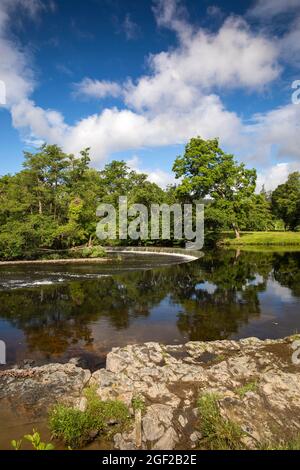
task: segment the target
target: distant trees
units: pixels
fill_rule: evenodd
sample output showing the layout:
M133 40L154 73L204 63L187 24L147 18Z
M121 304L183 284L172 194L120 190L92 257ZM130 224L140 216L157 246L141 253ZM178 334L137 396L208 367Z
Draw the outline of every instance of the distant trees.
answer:
M300 225L300 172L294 172L289 176L287 181L270 194L263 189L260 194L256 194L256 169L246 169L244 164L236 162L234 156L223 151L220 147L217 139L206 140L196 136L187 144L183 155L176 158L173 168L179 183L164 190L147 179L147 175L131 170L125 162L113 160L99 171L90 167L89 148L82 150L78 157L63 152L61 148L55 145L44 145L35 153L25 152L23 168L19 173L0 177L0 258L8 259L34 257L38 249L66 249L81 245L92 245L96 237L96 209L100 202L118 204L118 196L127 196L129 205L137 203L144 204L149 210L151 203L170 204L201 201L205 203L205 229L214 233L224 230L234 230L236 237L240 236L240 230L258 231L271 229L283 223L287 229L296 230ZM127 245L131 240L123 240Z
M289 175L288 179L285 183L278 186L273 192L271 197L272 209L273 213L278 217L284 221L285 227L287 229L294 230L298 227L300 231L300 172L294 172Z
M48 248L55 249L64 249L85 244L92 244L96 237L96 208L100 202L116 203L119 196L127 195L129 203L141 202L148 206L152 202L165 202L165 192L157 185L147 180L147 175L138 173L129 169L124 161L113 161L105 166L103 170L98 171L90 167L89 149L85 149L80 152L79 157L65 153L57 145L43 145L36 153L24 152L24 169L15 175L6 175L0 178L0 258L8 259L34 257L38 249Z

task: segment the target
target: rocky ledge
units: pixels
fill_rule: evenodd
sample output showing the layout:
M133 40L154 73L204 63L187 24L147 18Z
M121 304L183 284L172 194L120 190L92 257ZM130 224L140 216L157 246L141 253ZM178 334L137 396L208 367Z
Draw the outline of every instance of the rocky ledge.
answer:
M94 386L101 399L119 399L127 404L135 417L130 428L114 436L114 447L118 449L194 449L201 438L197 405L198 396L209 393L217 394L220 412L223 417L238 424L244 432L243 442L247 448L255 448L260 442L279 442L284 437L293 436L300 433L300 367L297 363L295 336L279 340L260 340L256 338L249 338L238 341L189 342L184 345L168 346L152 343L115 348L107 356L106 368L92 373L77 366L76 361L66 364L53 364L41 367L4 371L0 373L0 408L12 406L16 412L36 413L42 415L49 406L58 401L70 404L85 410L84 387ZM137 409L133 405L134 401L144 404Z

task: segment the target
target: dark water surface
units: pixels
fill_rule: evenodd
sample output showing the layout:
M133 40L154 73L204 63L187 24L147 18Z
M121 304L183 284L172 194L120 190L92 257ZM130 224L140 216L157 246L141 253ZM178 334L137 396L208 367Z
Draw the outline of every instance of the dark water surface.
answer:
M26 359L34 359L39 363L51 361L65 361L75 356L84 358L92 368L103 365L107 353L112 347L148 341L156 341L169 344L185 342L189 340L210 340L256 336L260 338L278 338L300 331L300 252L241 252L221 251L206 252L199 260L183 263L183 259L175 256L122 254L123 261L116 260L108 264L10 266L0 267L0 339L6 342L8 366Z

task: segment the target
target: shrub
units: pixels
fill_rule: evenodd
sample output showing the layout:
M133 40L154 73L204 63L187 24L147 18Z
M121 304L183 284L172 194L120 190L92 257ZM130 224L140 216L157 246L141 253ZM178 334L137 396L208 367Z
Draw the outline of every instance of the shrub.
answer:
M102 246L98 245L99 246L87 247L82 250L82 256L88 258L100 258L105 256L106 252L104 248Z
M25 439L30 442L34 450L45 451L54 450L54 446L50 443L45 443L41 441L41 438L39 433L34 429L32 434L24 435L24 439ZM13 440L12 439L11 444L14 450L20 450L22 445L22 439L18 440L19 441Z
M201 448L212 450L231 450L242 449L243 447L241 440L243 432L239 425L230 420L223 418L220 413L217 400L218 399L217 395L211 393L209 394L205 394L198 399L198 409L200 420L199 427L203 437L199 443Z
M87 407L85 411L81 411L61 404L56 405L50 412L49 423L53 437L61 439L69 446L76 448L81 447L88 442L92 441L99 433L108 433L112 431L116 432L119 428L127 422L129 418L129 411L125 404L117 400L101 401L93 388L86 391L87 403ZM110 427L114 424L114 428Z
M258 385L257 381L251 381L253 382L249 382L244 385L236 389L238 395L242 398L246 395L246 393L250 391L255 392L257 389Z

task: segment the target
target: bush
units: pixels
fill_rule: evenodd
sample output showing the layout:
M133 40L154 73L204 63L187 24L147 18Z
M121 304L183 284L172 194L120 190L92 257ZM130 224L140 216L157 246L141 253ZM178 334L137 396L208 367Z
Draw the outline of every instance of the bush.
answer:
M125 404L117 400L101 401L93 388L86 391L87 403L87 407L85 411L81 411L61 404L55 406L50 413L49 420L50 427L53 437L61 439L69 446L73 448L78 448L95 439L96 436L101 433L115 432L129 420L129 411Z
M88 258L100 258L105 256L106 252L104 248L102 246L98 245L99 246L87 247L82 250L82 256Z
M200 418L200 422L199 426L203 437L201 438L200 447L211 450L235 450L242 449L243 447L241 440L243 432L239 425L230 420L228 420L222 417L219 409L216 395L211 393L212 394L205 394L198 399L198 410Z

